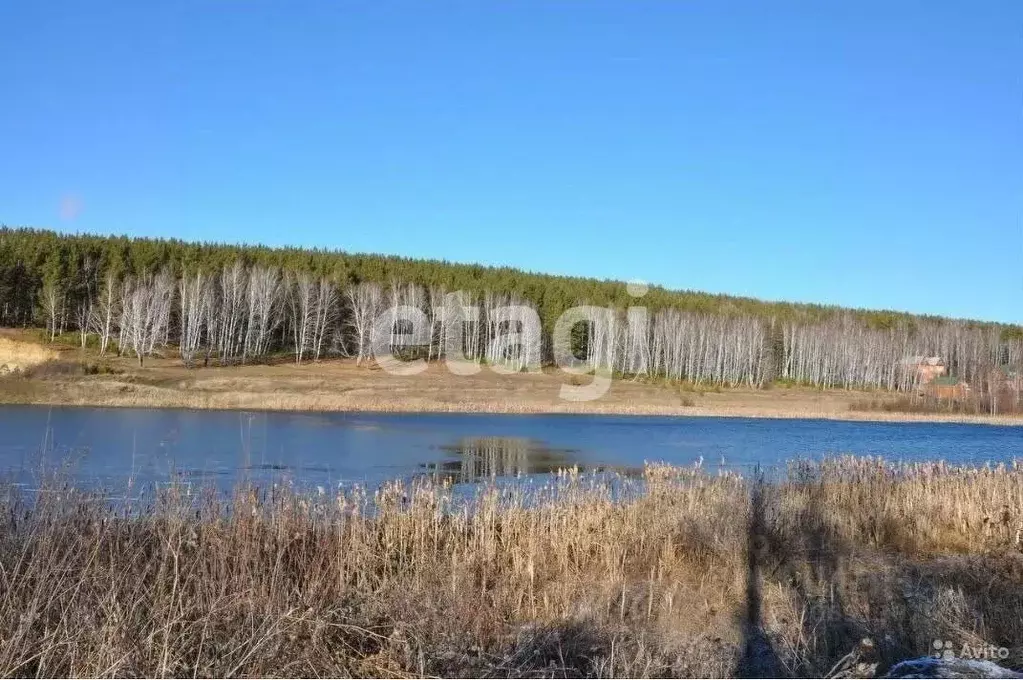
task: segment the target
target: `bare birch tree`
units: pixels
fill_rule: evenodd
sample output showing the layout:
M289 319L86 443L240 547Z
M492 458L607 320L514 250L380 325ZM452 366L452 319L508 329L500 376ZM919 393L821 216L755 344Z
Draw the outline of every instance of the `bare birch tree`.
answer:
M242 361L249 357L263 357L269 350L271 339L281 320L280 308L282 287L278 270L274 268L255 267L248 272L247 320Z
M46 318L47 329L49 336L49 341L53 343L58 333L58 329L61 322L60 317L62 313L63 297L63 293L57 283L50 281L46 281L40 291L40 303Z
M169 321L171 306L173 302L174 282L167 272L163 272L155 277L147 274L128 279L123 286L122 303L122 332L128 346L135 354L141 367L144 362L144 357L152 354L158 339L163 337L166 325Z
M119 313L119 302L120 302L117 276L112 272L108 272L105 277L96 304L92 306L89 321L93 331L99 339L99 349L100 355L106 355Z
M338 313L338 298L336 286L326 278L321 278L316 289L316 297L314 305L312 336L312 342L315 362L320 360L326 337L334 326Z
M248 289L248 273L240 260L229 266L225 266L219 277L216 322L217 332L216 336L219 360L221 364L231 363L239 356L244 338L244 330Z
M362 282L348 288L346 292L349 310L348 325L350 327L356 349L356 364L361 364L364 359L371 356L372 334L375 319L380 312L382 307L383 293L378 283Z
M311 348L314 334L317 315L317 287L310 276L305 273L287 277L288 300L294 352L296 363L301 363L307 351Z
M192 366L196 355L199 350L203 332L207 325L207 317L209 310L210 286L209 278L202 271L198 271L193 275L185 273L179 283L179 299L180 305L179 322L180 326L179 335L179 352L184 363L188 366Z

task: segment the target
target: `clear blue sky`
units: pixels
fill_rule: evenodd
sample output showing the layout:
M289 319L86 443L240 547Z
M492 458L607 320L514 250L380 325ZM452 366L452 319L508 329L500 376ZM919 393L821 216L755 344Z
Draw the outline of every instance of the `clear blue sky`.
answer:
M0 2L0 223L64 230L314 246L511 265L545 272L652 281L668 287L1019 322L1023 317L1023 1L759 2L617 0L338 2L37 2Z

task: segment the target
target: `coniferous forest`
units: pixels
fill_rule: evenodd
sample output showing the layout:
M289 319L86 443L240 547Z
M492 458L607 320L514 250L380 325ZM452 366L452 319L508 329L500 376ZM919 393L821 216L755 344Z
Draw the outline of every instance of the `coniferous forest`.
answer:
M829 306L775 302L651 286L642 297L633 297L622 282L548 275L505 268L323 250L188 242L173 240L62 234L50 231L1 227L0 232L0 325L43 328L51 339L70 332L104 352L120 352L143 360L152 354L178 355L187 366L255 362L286 353L300 362L338 355L370 360L372 323L386 308L419 309L426 326L419 355L432 360L450 355L454 342L469 360L515 364L552 363L551 331L564 310L581 304L605 308L604 316L572 327L574 351L597 367L625 375L642 375L710 384L760 386L777 380L820 387L915 389L920 381L912 357L939 356L950 374L980 390L1005 390L1018 405L1023 364L1023 330L1019 326L882 311L852 310ZM506 310L510 304L539 320L540 332ZM498 341L516 331L515 343Z

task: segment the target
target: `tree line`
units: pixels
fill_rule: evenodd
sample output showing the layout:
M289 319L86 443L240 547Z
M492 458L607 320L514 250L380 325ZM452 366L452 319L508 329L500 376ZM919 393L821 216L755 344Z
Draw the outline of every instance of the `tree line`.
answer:
M712 384L758 386L779 379L821 387L915 389L919 377L903 360L914 355L942 356L952 374L980 385L995 369L1007 374L1023 369L1023 329L1014 326L883 311L851 310L830 306L771 302L652 286L642 297L632 297L621 282L538 274L506 268L309 249L194 243L175 240L61 234L50 231L0 227L0 325L44 327L51 338L75 330L84 344L94 337L102 353L113 349L140 359L172 347L187 365L244 363L288 351L299 362L330 356L352 356L359 362L372 358L372 324L387 310L394 310L393 327L423 326L417 356L434 360L456 352L473 362L503 363L517 369L555 360L550 333L565 310L582 304L602 309L573 330L574 351L597 367L621 375L650 376ZM423 319L401 318L418 309Z

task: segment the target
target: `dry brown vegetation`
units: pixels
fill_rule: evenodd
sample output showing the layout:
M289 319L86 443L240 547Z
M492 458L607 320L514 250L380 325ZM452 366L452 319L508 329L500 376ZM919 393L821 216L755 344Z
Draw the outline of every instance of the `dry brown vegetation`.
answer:
M892 466L865 459L842 459L816 466L796 465L777 483L653 465L639 479L562 473L545 486L482 487L468 504L444 483L427 479L365 491L307 496L282 489L240 489L231 500L172 488L147 506L110 506L109 501L58 486L27 499L6 488L0 513L0 675L395 676L635 676L824 675L865 637L873 639L878 671L897 659L929 653L934 638L1011 647L1008 667L1023 664L1023 558L1020 547L1023 470L1017 467L957 468L935 465Z
M8 337L0 336L0 375L25 370L46 362L56 360L58 356L58 352L37 343L33 343L16 340Z
M928 395L907 395L884 399L864 399L853 401L850 405L850 411L865 412L878 411L888 413L939 415L953 416L958 415L972 415L996 412L1009 417L1023 415L1023 402L1017 402L1014 394L1006 390L1000 393L972 394L966 398L960 399L940 398Z

